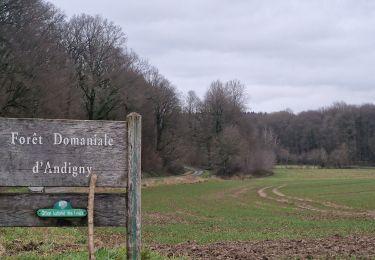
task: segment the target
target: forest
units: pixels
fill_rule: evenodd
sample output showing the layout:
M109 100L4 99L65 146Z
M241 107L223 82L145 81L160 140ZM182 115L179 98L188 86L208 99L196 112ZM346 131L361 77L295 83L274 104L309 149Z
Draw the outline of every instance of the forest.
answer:
M267 114L250 114L249 117L260 127L264 129L264 133L273 136L276 154L280 164L304 164L339 168L355 166L373 166L375 162L375 104L349 105L339 101L331 106L314 111L305 111L298 114L294 114L290 111L284 111Z
M40 0L2 0L0 4L0 117L45 118L98 120L125 120L127 114L134 111L143 115L142 152L142 168L146 175L176 174L182 171L185 164L208 169L221 176L242 175L260 175L270 173L274 164L308 164L326 167L346 167L354 165L373 165L375 161L375 106L370 104L357 106L338 103L326 108L294 114L291 110L272 113L257 113L251 112L244 83L236 79L225 81L213 79L202 99L193 91L183 94L155 67L132 50L122 29L103 17L83 14L68 18L53 5Z

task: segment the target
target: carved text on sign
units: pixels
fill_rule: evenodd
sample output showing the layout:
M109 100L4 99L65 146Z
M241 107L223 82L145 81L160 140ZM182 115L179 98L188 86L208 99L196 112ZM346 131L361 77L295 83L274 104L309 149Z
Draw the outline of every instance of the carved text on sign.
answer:
M91 137L68 137L64 136L60 133L53 133L53 140L52 145L61 145L84 146L113 146L113 139L108 136L108 134L104 134L104 136L98 136L95 134ZM43 140L44 140L43 136L36 134L38 133L34 133L30 136L23 135L18 132L11 132L11 136L10 143L13 145L43 145Z
M91 175L92 171L92 167L88 166L78 166L74 165L73 166L71 162L64 162L60 165L53 164L49 161L36 161L35 165L33 166L32 171L35 174L41 173L48 174L69 174L74 177L76 177L81 174L85 176L85 177L89 177Z

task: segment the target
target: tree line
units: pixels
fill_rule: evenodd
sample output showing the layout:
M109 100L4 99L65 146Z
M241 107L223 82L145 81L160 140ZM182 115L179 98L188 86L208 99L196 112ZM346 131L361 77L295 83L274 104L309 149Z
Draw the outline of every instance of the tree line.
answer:
M122 29L103 17L84 14L74 16L69 19L53 5L40 0L1 0L0 5L0 117L26 117L101 120L124 120L129 112L136 111L143 116L142 166L145 173L153 174L181 172L184 165L192 165L212 169L215 173L225 176L236 174L262 174L270 171L275 160L273 141L263 130L256 125L246 112L246 97L243 84L237 80L225 82L213 81L202 100L191 90L185 97L178 93L174 85L146 60L140 57L127 46L127 39Z
M290 111L284 111L266 114L262 113L254 114L249 114L249 116L258 127L263 129L268 136L272 136L278 163L283 164L303 164L318 165L324 167L347 167L355 165L372 166L375 164L375 104L366 104L358 106L345 104L341 102L328 107L313 111L307 111L295 114Z

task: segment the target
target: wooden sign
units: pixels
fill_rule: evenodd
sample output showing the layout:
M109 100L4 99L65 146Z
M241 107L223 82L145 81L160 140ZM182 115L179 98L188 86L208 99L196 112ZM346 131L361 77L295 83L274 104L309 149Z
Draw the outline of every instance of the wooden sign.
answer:
M0 187L20 186L27 187L31 186L56 187L88 187L90 180L97 177L96 187L117 187L126 188L126 193L96 193L92 205L93 211L89 209L89 219L93 218L95 226L127 226L127 259L140 259L141 243L141 116L132 112L125 121L92 121L0 118ZM72 226L87 226L87 217L83 214L88 204L88 193L0 193L0 226L7 227ZM50 209L57 201L63 201L74 206L78 211L62 209Z
M64 120L20 119L0 119L0 186L88 186L90 176L94 173L99 176L97 186L126 187L127 178L126 161L127 152L126 145L126 122L112 121L86 121Z

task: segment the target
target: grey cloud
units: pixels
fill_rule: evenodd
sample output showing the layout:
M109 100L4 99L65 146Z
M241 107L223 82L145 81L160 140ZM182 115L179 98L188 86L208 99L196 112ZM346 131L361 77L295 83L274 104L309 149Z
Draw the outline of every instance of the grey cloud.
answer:
M288 107L296 111L329 105L334 101L342 100L351 103L369 102L374 97L375 81L375 48L375 1L367 0L311 0L252 0L202 0L180 1L170 0L136 1L124 0L94 1L55 0L51 1L70 15L83 12L93 14L98 13L120 25L128 37L128 45L154 65L183 92L193 89L201 96L211 81L218 79L226 80L236 78L244 82L251 97L249 106L255 110L273 111Z

